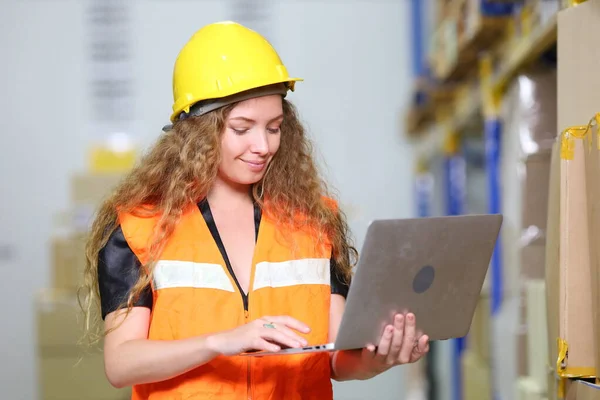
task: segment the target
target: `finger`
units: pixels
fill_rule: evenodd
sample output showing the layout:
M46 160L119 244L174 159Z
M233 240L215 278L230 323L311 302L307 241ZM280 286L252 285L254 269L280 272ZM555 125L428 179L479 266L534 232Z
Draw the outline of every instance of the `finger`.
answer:
M402 364L410 362L411 355L413 351L415 343L416 335L416 327L415 316L411 313L407 313L404 330L403 344L399 356L398 361Z
M275 323L275 329L280 332L281 332L300 343L300 345L305 346L308 344L307 340L303 337L301 336L293 330L282 324Z
M393 333L390 350L386 358L386 363L390 365L395 363L399 358L399 357L403 342L404 333L405 317L401 314L397 314L394 319L394 326Z
M417 361L424 355L429 351L429 340L428 336L425 335L420 337L411 355L411 361L409 362L415 362Z
M417 347L418 351L422 353L426 353L428 351L429 345L429 337L426 335L422 335L424 336L421 336L418 342L418 346Z
M276 343L280 345L286 346L288 347L297 348L302 346L301 342L289 336L277 329L267 328L263 328L260 334L262 338Z
M261 338L257 338L255 342L253 344L253 349L248 349L251 350L265 351L272 352L276 352L281 350L281 347L275 343L272 343L266 340Z
M264 317L263 319L283 325L296 330L300 332L306 333L310 332L310 327L302 322L298 320L288 316L276 316L272 317Z
M390 350L393 333L394 327L388 324L385 329L379 344L377 348L377 352L376 356L382 360L386 358Z

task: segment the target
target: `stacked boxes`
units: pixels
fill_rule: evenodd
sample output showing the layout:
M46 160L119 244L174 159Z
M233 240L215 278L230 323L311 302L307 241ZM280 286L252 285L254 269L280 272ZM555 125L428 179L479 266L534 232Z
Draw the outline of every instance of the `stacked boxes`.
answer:
M600 36L600 0L589 0L579 5L562 11L558 18L558 130L562 133L553 150L551 173L551 188L549 200L546 263L546 276L548 323L549 365L552 371L548 383L556 386L556 392L549 392L549 399L586 399L598 394L597 389L576 381L596 379L600 359L599 355L598 302L598 276L600 269L597 246L594 242L598 237L598 213L599 198L597 188L600 171L598 160L599 143L596 128L588 128L588 124L600 110L600 92L592 89L600 84L597 66L600 62L600 55L596 38Z
M35 303L37 320L37 364L41 398L45 400L68 400L72 399L107 400L124 400L130 398L130 389L115 389L108 382L105 375L101 341L91 349L80 345L83 334L84 318L77 299L77 291L83 282L83 273L85 266L85 244L86 236L96 208L123 177L119 174L81 174L74 176L71 185L71 207L49 242L51 249L51 287L39 293Z
M581 381L577 381L572 384L569 389L566 399L569 400L600 400L600 386L592 384L587 382Z
M37 348L40 391L41 398L45 400L78 400L82 399L99 400L125 400L131 397L129 389L119 390L112 387L105 378L103 356L101 350L101 345L86 350L78 345L83 333L83 319L76 299L70 291L56 290L49 290L39 294L36 300L36 309L38 334L37 338L38 344Z

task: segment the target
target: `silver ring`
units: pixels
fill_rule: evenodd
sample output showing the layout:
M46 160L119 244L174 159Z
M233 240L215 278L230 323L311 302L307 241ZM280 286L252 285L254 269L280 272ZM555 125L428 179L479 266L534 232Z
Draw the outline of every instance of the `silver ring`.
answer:
M271 322L269 323L267 323L263 324L263 327L271 329L276 329L274 324Z

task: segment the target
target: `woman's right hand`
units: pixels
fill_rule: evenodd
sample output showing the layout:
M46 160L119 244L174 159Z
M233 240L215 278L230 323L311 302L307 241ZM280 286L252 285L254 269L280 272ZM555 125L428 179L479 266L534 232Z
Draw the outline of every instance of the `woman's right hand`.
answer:
M274 352L278 351L283 347L297 348L307 345L307 341L295 331L307 334L311 329L303 323L289 316L276 316L274 317L263 317L233 329L212 335L207 338L207 344L217 353L228 356L237 355L249 351L267 351Z

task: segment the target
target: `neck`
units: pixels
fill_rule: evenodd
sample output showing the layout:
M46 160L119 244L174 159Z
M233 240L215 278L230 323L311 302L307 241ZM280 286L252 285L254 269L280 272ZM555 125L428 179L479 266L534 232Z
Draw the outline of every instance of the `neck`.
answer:
M228 208L234 208L245 204L252 203L251 190L250 185L241 184L237 184L225 181L218 177L207 195L207 198L210 203Z

